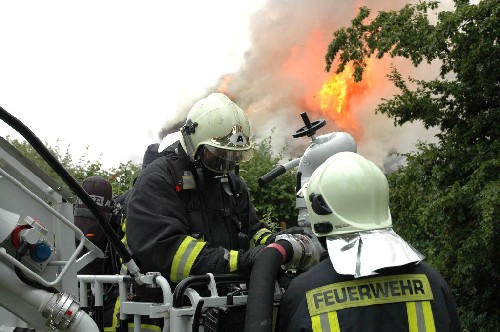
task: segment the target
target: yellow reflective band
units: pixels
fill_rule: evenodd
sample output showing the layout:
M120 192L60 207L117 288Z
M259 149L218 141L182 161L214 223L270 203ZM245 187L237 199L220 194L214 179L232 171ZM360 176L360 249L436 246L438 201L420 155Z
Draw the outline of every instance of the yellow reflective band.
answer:
M141 332L147 332L152 331L156 332L158 331L162 331L162 330L159 326L150 324L141 324ZM133 332L135 331L134 326L135 326L134 323L128 323L128 330L129 332Z
M122 223L121 228L123 232L123 237L122 235L121 241L127 249L128 247L126 235L126 229L125 218L124 218ZM123 269L127 270L127 268L123 263L122 259L121 258L119 259L121 264L122 268Z
M315 332L323 332L321 325L320 315L316 315L311 317L312 327L312 331Z
M205 242L200 242L191 236L187 236L183 241L179 247L174 257L171 268L170 277L171 281L178 282L190 275L190 272L193 264L198 255L206 244Z
M335 311L328 313L328 318L330 329L331 332L340 332L340 328L338 320L337 312Z
M206 244L205 242L198 242L198 240L194 248L189 256L185 267L183 271L183 279L189 276L191 271L191 269L195 261L195 260L203 248Z
M431 302L429 301L422 301L423 316L424 316L426 331L429 332L434 332L436 331L431 304Z
M113 313L112 322L112 326L110 327L111 328L107 327L105 329L106 332L106 329L111 329L114 332L116 331L116 327L118 326L118 318L120 307L121 301L120 303L120 299L119 295L116 299L114 308Z
M189 236L187 236L183 241L179 247L174 257L171 268L170 279L175 282L178 280L182 279L182 270L180 277L178 275L179 265L184 254L187 249L188 245L196 241L195 239Z
M407 274L403 275L399 275L369 278L336 283L320 287L306 292L306 296L310 317L327 312L335 311L347 308L399 302L421 301L426 300L433 300L433 294L427 277L423 274Z
M120 308L120 297L118 296L115 303L113 314L112 323L112 327L106 327L104 328L104 332L115 332L118 324L118 316ZM141 332L152 331L160 331L162 330L159 326L150 324L141 324ZM134 332L134 323L128 323L128 331Z
M413 332L417 331L418 332L418 328L417 317L415 306L415 302L406 302L408 320L409 332Z
M419 301L417 302L409 302L406 304L407 308L409 332L436 332L430 301Z
M126 219L125 217L122 221L121 228L122 232L125 233L126 231Z
M123 237L121 238L121 242L128 248L126 236L126 220L124 219L121 226L121 229L123 233Z
M263 228L258 231L255 234L252 238L251 245L251 247L255 247L255 246L260 244L264 244L262 237L263 237L264 235L266 240L272 233L271 231L266 228ZM268 234L266 236L266 233L270 233Z
M269 234L264 237L263 237L259 243L260 244L265 244L267 240L272 234L273 233Z
M239 252L234 250L231 250L229 253L229 264L230 272L234 272L236 271L238 267L237 265Z
M312 327L313 332L340 332L340 328L338 320L337 314L334 310L333 312L324 313L319 315L313 316L311 317Z

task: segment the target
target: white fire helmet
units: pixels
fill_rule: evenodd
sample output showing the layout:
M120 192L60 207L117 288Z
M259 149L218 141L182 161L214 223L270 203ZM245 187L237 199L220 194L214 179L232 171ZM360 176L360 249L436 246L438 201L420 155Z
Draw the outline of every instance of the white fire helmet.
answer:
M389 206L389 192L388 183L385 175L375 164L355 152L339 152L329 158L313 172L309 181L301 190L305 200L311 223L312 230L316 236L321 237L392 227L392 221Z
M199 101L192 107L187 117L186 123L181 129L181 136L180 143L192 161L200 158L205 167L217 172L222 173L234 168L237 163L248 161L253 155L253 148L250 139L250 127L249 122L243 110L222 93L213 93Z

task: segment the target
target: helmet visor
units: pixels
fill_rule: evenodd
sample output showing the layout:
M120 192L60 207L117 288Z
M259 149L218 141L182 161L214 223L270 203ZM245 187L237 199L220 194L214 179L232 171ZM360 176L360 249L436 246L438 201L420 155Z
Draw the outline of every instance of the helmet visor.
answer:
M203 145L207 150L216 156L223 159L234 162L238 163L247 161L251 159L253 155L253 149L249 148L245 150L232 150L220 148L208 145Z
M243 150L229 150L206 145L200 149L200 154L201 160L204 166L213 171L221 173L233 170L236 166L237 163L247 161L252 157L253 153L253 149Z

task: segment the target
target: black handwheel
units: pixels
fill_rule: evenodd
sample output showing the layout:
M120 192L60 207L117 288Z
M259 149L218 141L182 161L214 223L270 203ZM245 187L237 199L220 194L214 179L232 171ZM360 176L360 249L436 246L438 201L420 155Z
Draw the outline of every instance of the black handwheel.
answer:
M305 124L305 126L299 129L293 134L292 133L292 137L296 138L308 135L309 137L315 134L317 130L321 128L326 125L326 120L323 119L314 121L311 123L306 113L304 111L301 115L301 116Z

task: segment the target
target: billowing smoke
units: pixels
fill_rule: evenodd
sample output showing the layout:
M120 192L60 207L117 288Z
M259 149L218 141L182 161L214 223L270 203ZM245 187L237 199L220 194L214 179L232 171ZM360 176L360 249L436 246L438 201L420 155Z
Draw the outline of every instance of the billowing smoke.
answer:
M398 10L403 6L400 0L377 1L366 0L361 4L354 1L284 0L268 0L264 7L253 15L251 22L251 45L239 70L222 76L215 84L214 91L218 90L226 93L249 114L253 133L259 138L267 137L274 131L272 140L274 148L278 151L285 147L292 158L300 156L310 141L306 138L292 138L292 133L304 125L299 113L306 112L311 120L326 119L328 125L318 131L318 135L334 131L347 131L355 138L358 145L358 152L390 172L403 162L397 157L387 158L390 152L409 152L418 140L428 140L433 138L435 131L429 132L417 123L395 128L392 120L381 114L375 114L375 108L383 98L391 98L397 91L387 79L391 64L397 67L404 76L418 73L408 62L386 59L370 61L362 83L356 84L351 79L341 106L336 105L341 95L330 95L332 105L326 108L324 96L325 82L335 79L334 68L329 74L325 70L325 57L328 45L332 39L332 33L342 27L350 26L350 20L357 15L359 7L363 5L371 9L373 15L382 10ZM337 106L343 112L335 112Z

